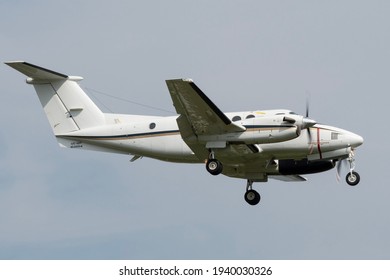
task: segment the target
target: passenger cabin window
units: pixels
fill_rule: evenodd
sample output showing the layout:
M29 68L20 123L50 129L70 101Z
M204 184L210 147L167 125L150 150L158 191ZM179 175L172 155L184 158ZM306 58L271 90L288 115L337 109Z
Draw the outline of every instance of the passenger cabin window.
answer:
M154 129L156 126L156 124L154 123L150 123L149 127L150 129Z
M234 116L232 119L232 121L235 121L233 122L241 120L241 117L239 116Z
M246 119L255 118L255 116L251 114L247 116L246 115Z

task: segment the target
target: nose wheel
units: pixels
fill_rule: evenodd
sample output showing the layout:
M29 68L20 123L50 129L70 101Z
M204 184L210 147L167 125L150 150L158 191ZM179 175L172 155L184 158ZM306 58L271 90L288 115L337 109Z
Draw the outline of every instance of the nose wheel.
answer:
M260 194L256 191L252 189L253 180L248 180L247 183L247 189L245 193L244 198L247 203L251 205L256 205L260 202L261 198Z
M357 172L353 171L351 171L351 172L347 174L346 179L347 184L351 185L349 186L354 186L358 184L360 181L360 176Z

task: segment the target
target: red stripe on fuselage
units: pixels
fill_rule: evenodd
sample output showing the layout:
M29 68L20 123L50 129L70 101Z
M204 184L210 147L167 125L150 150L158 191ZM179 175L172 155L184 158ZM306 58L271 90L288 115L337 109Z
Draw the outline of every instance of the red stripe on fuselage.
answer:
M317 146L320 158L321 160L322 158L321 146L320 139L320 128L317 128Z

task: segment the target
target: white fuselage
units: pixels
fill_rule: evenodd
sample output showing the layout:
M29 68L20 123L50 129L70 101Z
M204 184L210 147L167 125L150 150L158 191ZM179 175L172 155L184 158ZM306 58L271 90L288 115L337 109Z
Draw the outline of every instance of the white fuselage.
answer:
M83 149L88 149L129 154L137 156L143 156L171 162L196 163L202 163L206 159L199 159L183 140L176 121L177 116L164 117L110 114L105 114L107 125L80 130L62 135L57 135L59 142L65 147ZM311 134L311 142L309 143L306 129L298 136L293 137L289 140L283 139L279 142L268 143L264 140L257 141L255 135L264 135L271 138L272 128L261 126L255 127L231 136L231 142L240 141L258 145L260 152L255 154L254 157L259 156L263 158L284 159L300 159L307 158L311 160L347 157L352 148L361 144L363 138L353 133L339 128L317 124L310 128ZM286 110L268 110L249 112L225 113L228 117L234 120L240 118L236 122L245 127L249 127L263 118L273 116L278 117L291 113ZM255 116L249 118L246 116Z

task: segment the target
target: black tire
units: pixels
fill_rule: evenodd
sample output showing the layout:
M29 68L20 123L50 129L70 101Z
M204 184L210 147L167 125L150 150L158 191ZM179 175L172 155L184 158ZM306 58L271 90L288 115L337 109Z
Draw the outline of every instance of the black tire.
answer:
M244 197L246 202L251 205L256 205L260 202L261 198L260 194L257 191L253 190L249 190L245 193Z
M352 174L350 173L348 173L346 177L346 181L350 186L354 186L358 184L360 181L360 176L357 172L353 171L352 170Z
M223 167L221 162L215 159L209 159L206 164L206 168L209 173L213 175L220 175L218 174L222 173Z

